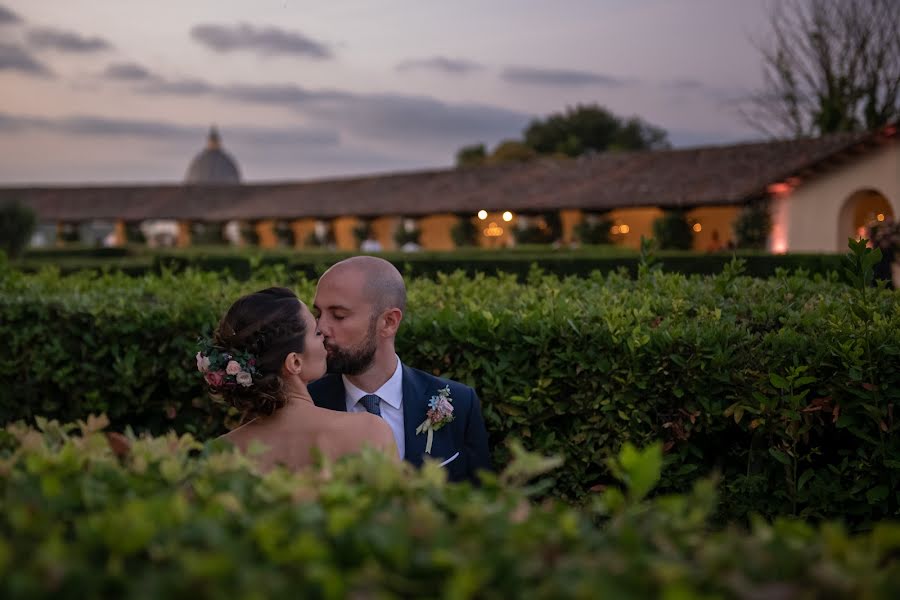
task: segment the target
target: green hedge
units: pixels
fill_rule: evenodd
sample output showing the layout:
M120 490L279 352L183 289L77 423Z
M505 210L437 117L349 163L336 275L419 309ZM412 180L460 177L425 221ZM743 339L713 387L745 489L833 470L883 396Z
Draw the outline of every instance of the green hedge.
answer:
M900 524L883 522L869 534L849 535L839 523L814 528L797 521L755 522L750 530L714 528L709 518L716 498L712 484L702 480L689 495L643 499L657 480L662 461L659 446L640 451L625 447L612 466L628 488L610 488L584 511L553 501L533 502L530 497L548 481L527 482L552 467L554 461L521 453L502 475L487 478L481 488L445 483L442 470L432 463L421 472L395 466L370 453L295 474L279 471L260 476L245 457L212 444L202 446L188 436L151 438L102 434L103 420L89 419L78 436L54 422L42 423L42 431L10 426L0 441L0 596L10 600L41 598L358 598L539 599L594 598L896 598L900 592Z
M860 526L900 513L900 439L895 407L900 399L900 296L896 292L847 286L830 279L781 275L765 280L741 276L736 264L714 277L688 277L651 271L634 280L619 274L561 279L534 271L525 285L510 276L469 278L461 274L411 281L409 310L398 340L398 351L407 363L474 385L480 394L497 464L508 462L503 440L518 437L530 448L567 459L552 493L580 502L609 480L604 458L627 440L639 445L663 438L670 466L661 489L683 491L694 477L716 471L723 475L721 508L724 517L745 519L750 512L844 518ZM214 325L227 306L241 294L274 284L293 285L303 299L313 298L313 282L295 279L283 269L258 269L252 281L240 282L198 272L133 279L116 274L61 277L49 271L33 276L7 270L0 288L0 422L46 416L70 422L91 413L107 412L115 426L161 433L171 427L204 438L221 432L226 415L204 397L193 361L197 337Z
M289 271L314 279L330 265L352 253L271 251L253 252L224 249L208 250L198 249L175 252L146 253L111 248L80 251L48 250L31 253L17 265L24 271L34 272L47 265L58 266L65 274L85 269L123 270L134 276L169 271L181 272L189 268L202 271L223 272L242 280L250 279L259 267L282 265ZM623 269L635 276L640 258L634 253L623 249L602 247L574 250L557 250L527 247L522 249L495 251L464 249L451 252L383 253L384 257L410 276L435 278L439 273L449 273L460 270L470 275L510 273L524 281L533 265L562 277L567 276L589 277L595 270L605 274ZM842 256L835 254L797 254L775 255L760 253L738 253L745 262L745 275L771 278L779 269L802 270L811 275L842 271ZM665 271L687 274L717 274L732 260L732 253L706 254L686 252L660 252L659 259ZM100 255L100 250L117 252Z

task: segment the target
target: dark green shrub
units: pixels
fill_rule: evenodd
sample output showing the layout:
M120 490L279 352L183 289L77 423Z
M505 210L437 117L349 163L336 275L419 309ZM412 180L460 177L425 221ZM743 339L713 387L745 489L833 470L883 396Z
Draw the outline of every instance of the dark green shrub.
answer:
M736 243L739 248L754 249L765 249L767 245L772 226L771 214L768 202L760 201L744 206L735 221L733 227Z
M653 234L661 250L690 250L693 245L693 237L692 224L689 223L684 210L671 210L665 212L663 216L655 220L653 224Z
M17 258L22 254L34 231L37 223L36 215L29 207L17 202L8 202L0 205L0 251L4 252L9 258Z
M408 244L412 244L418 246L420 243L421 231L414 219L401 219L394 233L394 241L399 249Z
M606 245L611 244L611 228L614 222L608 218L608 213L601 213L599 214L585 214L582 222L577 225L575 231L576 236L581 243L595 245Z
M795 513L810 518L841 516L859 525L899 513L898 480L900 473L900 425L890 414L900 399L900 296L874 288L862 293L835 280L780 274L768 280L748 278L733 266L713 278L688 277L650 270L637 281L618 274L562 279L532 271L525 286L511 276L457 275L410 281L409 309L398 339L398 352L408 364L472 384L479 390L498 465L507 461L502 441L513 437L523 439L530 448L566 457L552 493L580 501L609 476L601 455L629 440L639 444L664 438L672 476L662 479L665 490L685 490L693 475L721 471L724 516L744 519L751 511L767 515ZM228 415L205 398L193 362L196 338L213 327L229 303L242 294L275 284L294 284L301 298L312 299L314 284L285 269L255 266L252 280L241 282L197 272L131 279L117 274L60 277L50 272L3 278L0 287L0 422L42 415L72 421L93 412L107 412L115 425L158 432L173 428L206 437L220 432Z
M220 222L191 222L191 245L224 245L227 243L223 233L224 223Z
M531 215L520 215L520 219L527 223L524 227L519 222L513 232L517 244L550 244L561 239L562 235L562 229L561 220L558 212L553 211Z
M478 236L478 229L473 221L474 215L463 214L457 216L458 220L451 230L451 236L455 245L457 248L468 247L472 247L476 245Z
M362 219L353 229L354 236L358 248L362 243L362 242L368 239L373 235L372 224L371 220L367 219Z
M259 234L256 228L258 221L246 221L241 223L240 230L242 240L244 244L251 246L259 246Z
M125 223L125 236L127 244L146 244L147 241L145 236L140 227L141 222L135 221L130 221Z

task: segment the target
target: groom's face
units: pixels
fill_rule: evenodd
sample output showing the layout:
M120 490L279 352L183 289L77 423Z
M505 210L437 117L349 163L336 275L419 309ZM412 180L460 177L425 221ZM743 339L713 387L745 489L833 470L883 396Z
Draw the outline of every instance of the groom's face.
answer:
M366 371L374 361L377 350L376 319L374 304L366 298L364 292L364 275L356 269L344 269L334 272L326 273L319 281L314 302L314 311L318 319L318 326L324 337L324 343L327 353L328 372L356 375Z

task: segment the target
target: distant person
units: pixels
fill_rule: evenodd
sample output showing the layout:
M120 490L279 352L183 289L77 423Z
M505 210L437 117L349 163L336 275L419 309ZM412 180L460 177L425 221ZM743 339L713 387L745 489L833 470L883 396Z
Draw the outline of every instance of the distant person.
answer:
M721 243L718 230L714 229L711 234L711 239L706 249L706 251L711 253L716 252L723 250L723 244Z
M243 415L245 423L225 435L224 439L246 452L256 441L267 448L258 460L265 471L279 464L294 470L313 464L317 452L331 459L358 452L368 445L396 458L396 451L393 434L385 421L371 414L339 413L318 407L314 404L307 387L308 383L325 375L326 355L322 336L311 313L292 291L286 288L272 287L240 298L231 306L219 324L214 336L197 355L197 366L209 391L222 397Z
M406 291L402 276L389 261L372 256L356 256L337 263L322 275L317 286L314 306L327 353L328 375L310 384L309 391L318 406L349 413L371 413L389 424L394 436L396 453L415 466L421 466L426 455L441 462L451 481L475 480L478 470L491 470L487 435L478 397L472 388L410 367L402 363L395 350L395 339L406 308Z

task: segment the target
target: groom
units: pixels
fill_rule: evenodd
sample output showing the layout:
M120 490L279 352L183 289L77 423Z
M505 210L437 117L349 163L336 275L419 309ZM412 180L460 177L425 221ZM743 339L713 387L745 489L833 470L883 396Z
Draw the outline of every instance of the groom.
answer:
M406 307L406 291L402 276L392 264L380 258L369 256L357 256L336 263L319 278L314 303L314 309L327 353L328 375L308 385L316 406L342 411L369 412L382 417L392 429L400 456L415 466L421 466L426 455L442 462L451 481L476 480L477 471L491 469L487 435L477 395L473 389L457 382L439 378L403 364L395 352L395 338ZM427 431L415 432L426 419L430 399L447 397L448 386L453 419L433 431L430 449Z

